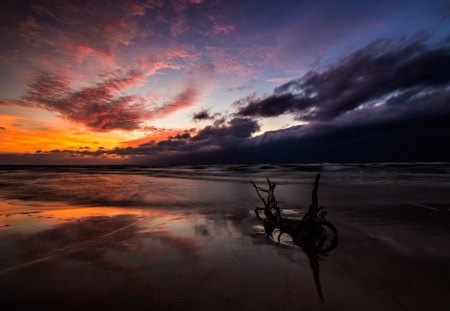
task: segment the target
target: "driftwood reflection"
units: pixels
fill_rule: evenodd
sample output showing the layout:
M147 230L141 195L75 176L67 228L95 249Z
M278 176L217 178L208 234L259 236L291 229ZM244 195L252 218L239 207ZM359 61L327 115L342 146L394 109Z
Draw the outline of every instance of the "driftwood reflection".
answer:
M264 204L264 208L259 207L255 208L255 213L258 219L262 221L266 237L280 244L282 235L288 235L294 244L298 246L304 251L308 258L313 272L314 280L319 299L323 302L324 298L320 280L320 268L319 261L337 247L339 239L337 230L335 226L325 218L326 212L318 204L318 191L320 174L316 174L312 195L312 202L307 213L300 219L293 219L282 216L281 210L276 201L274 192L276 184L267 179L269 189L263 189L252 182L256 190L259 197ZM267 199L264 199L260 192L267 193ZM260 211L264 211L264 217L261 217Z

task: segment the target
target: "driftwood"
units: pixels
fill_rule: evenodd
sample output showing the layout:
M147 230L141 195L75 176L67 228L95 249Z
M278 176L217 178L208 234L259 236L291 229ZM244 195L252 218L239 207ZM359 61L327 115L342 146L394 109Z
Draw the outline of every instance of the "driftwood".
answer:
M319 297L322 302L324 301L319 275L320 270L319 263L319 256L325 256L337 247L339 239L337 230L335 226L325 218L326 214L323 210L323 207L319 207L318 198L318 192L320 177L317 173L312 192L312 201L308 211L305 214L302 219L291 219L286 217L282 217L281 210L276 202L274 192L276 183L272 183L267 179L269 186L269 190L264 189L251 182L255 188L258 195L264 205L264 208L259 207L255 208L255 213L258 219L262 221L266 237L273 239L274 232L278 231L277 243L280 244L282 235L286 234L290 236L294 244L302 248L309 259L314 278L316 288ZM260 192L266 192L268 195L267 201L263 198ZM260 210L264 212L264 219L259 215Z

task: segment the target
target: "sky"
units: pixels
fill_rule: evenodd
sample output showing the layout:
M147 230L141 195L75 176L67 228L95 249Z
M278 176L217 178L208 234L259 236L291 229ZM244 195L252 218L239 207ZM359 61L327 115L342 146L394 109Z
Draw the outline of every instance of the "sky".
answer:
M0 8L0 164L166 164L352 162L445 161L450 158L450 1L250 1L190 0L171 1L103 0L94 1L36 0L32 1L2 1Z

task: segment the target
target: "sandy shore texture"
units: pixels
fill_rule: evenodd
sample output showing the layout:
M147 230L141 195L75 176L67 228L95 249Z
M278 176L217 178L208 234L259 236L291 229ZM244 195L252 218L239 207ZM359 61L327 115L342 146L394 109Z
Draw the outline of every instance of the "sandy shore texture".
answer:
M449 164L427 164L269 166L229 166L158 168L128 167L2 167L0 171L0 306L5 310L363 310L448 310L450 303L450 190ZM262 185L266 176L277 182L276 197L285 217L301 218L311 201L312 184L316 171L322 174L318 203L328 211L328 218L339 230L339 245L326 256L319 256L314 264L307 253L286 236L278 243L264 234L264 227L252 211L261 204L249 180L254 180Z

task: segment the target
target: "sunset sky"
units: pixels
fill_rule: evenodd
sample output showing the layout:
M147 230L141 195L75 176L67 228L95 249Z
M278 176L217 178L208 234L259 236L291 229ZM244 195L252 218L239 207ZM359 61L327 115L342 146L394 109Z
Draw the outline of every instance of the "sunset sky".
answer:
M443 161L450 158L450 1L247 1L194 0L176 1L75 1L55 0L51 1L3 1L0 10L0 164L167 164L190 163L402 161Z

